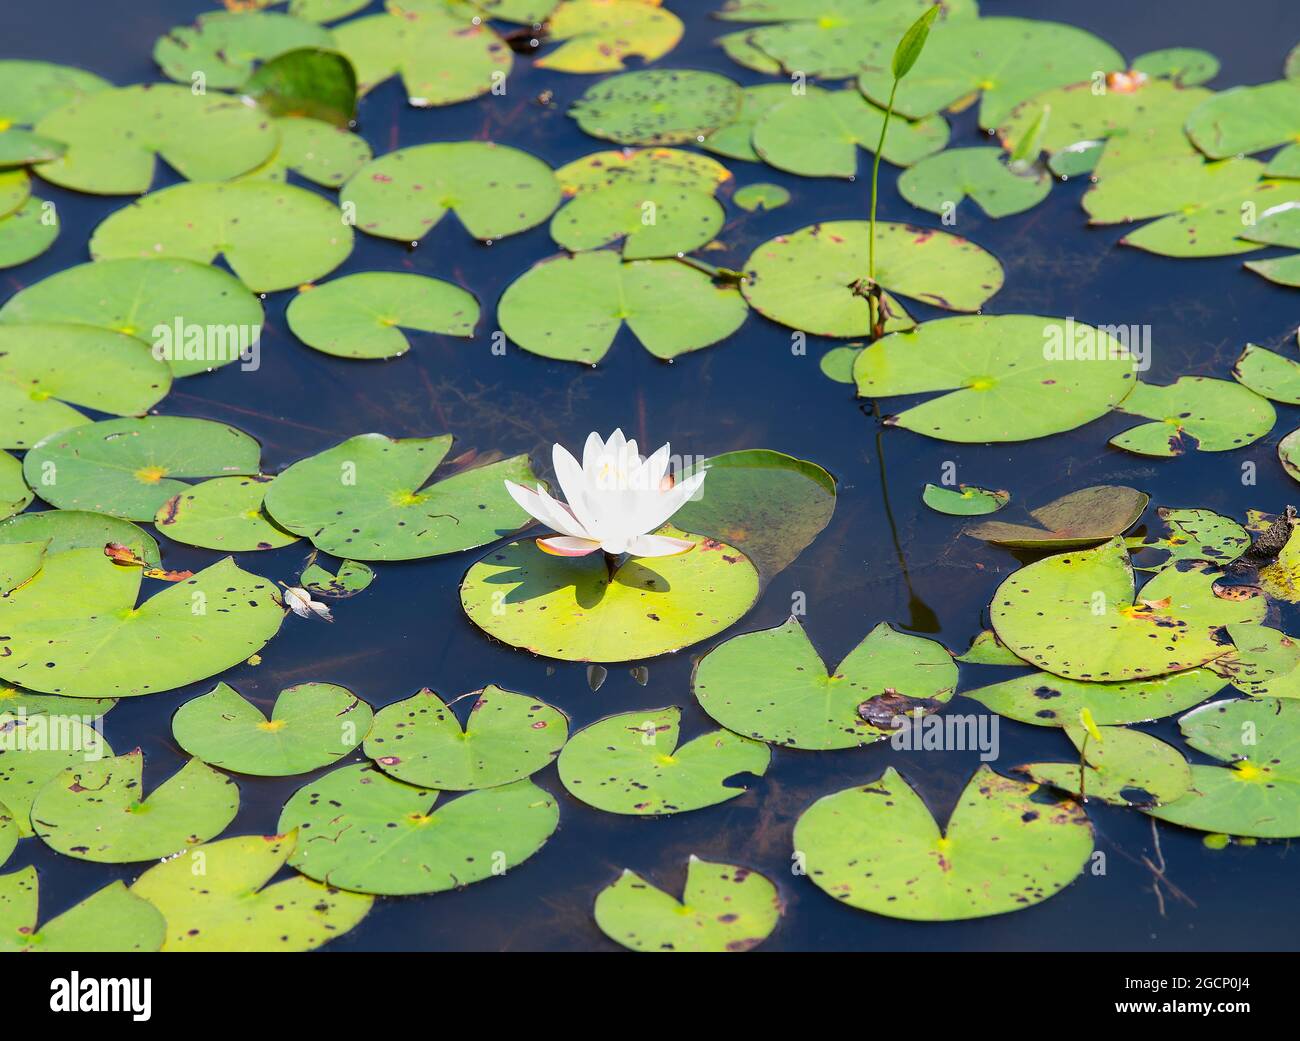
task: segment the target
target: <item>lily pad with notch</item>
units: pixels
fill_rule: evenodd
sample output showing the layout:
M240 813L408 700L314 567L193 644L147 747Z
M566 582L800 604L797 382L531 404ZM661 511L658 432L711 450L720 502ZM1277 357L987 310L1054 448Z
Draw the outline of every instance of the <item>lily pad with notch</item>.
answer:
M175 27L156 41L153 50L154 60L169 79L188 86L200 81L207 89L228 90L240 87L247 79L255 64L301 47L329 47L333 41L330 32L317 24L287 14L226 10L200 14L193 25Z
M1182 753L1175 747L1145 733L1118 726L1094 726L1095 734L1076 722L1064 726L1064 732L1080 754L1080 761L1070 763L1038 762L1016 768L1038 783L1087 799L1098 799L1112 805L1141 808L1174 802L1188 792L1191 784L1191 771Z
M725 783L740 774L764 775L771 757L767 745L724 730L710 731L679 746L680 707L627 712L604 718L573 735L559 756L558 767L561 781L572 796L604 812L642 816L668 815L706 808L745 794L746 788Z
M1005 163L1000 150L992 147L949 149L921 159L899 176L899 192L914 206L932 213L952 213L961 202L969 198L988 216L996 219L1029 210L1046 198L1051 189L1052 179L1045 171L1032 167L1024 171L1014 170Z
M881 622L829 673L796 617L778 627L736 636L713 649L696 664L692 681L693 691L702 708L717 722L736 733L782 747L821 750L858 747L886 739L895 728L875 725L872 720L906 717L915 709L932 714L951 698L957 682L957 669L948 651L935 641L900 632ZM880 714L872 710L873 702L880 702Z
M9 811L13 828L19 838L32 837L31 810L34 801L43 788L66 768L114 755L109 744L70 698L67 708L55 715L31 714L25 699L6 699L0 703L0 805Z
M1156 512L1169 531L1165 536L1128 540L1130 553L1139 553L1144 550L1161 551L1166 555L1153 565L1135 565L1136 570L1159 571L1169 567L1224 566L1237 558L1251 545L1251 539L1246 530L1234 520L1205 509L1176 509L1161 507Z
M336 572L332 573L313 561L303 571L299 579L301 586L311 592L334 598L347 598L358 594L368 588L375 578L374 569L363 563L344 559Z
M111 883L44 924L38 925L39 879L35 867L28 867L0 877L0 952L38 952L72 954L153 952L161 949L166 928L163 916L150 904L131 893L121 880Z
M924 487L922 497L925 504L937 512L953 516L976 516L987 515L998 511L1010 501L1012 495L1004 490L990 490L970 485L962 485L952 488L927 483Z
M160 567L160 554L157 542L149 533L131 522L105 514L73 510L49 510L22 514L0 522L0 545L28 542L42 542L47 544L46 552L52 556L68 550L91 548L102 551L108 543L117 543L126 547L149 567Z
M1300 642L1284 632L1267 626L1257 625L1236 625L1228 627L1228 634L1237 650L1234 659L1225 663L1225 670L1229 682L1240 691L1256 698L1300 698ZM0 792L0 802L4 793Z
M682 37L684 27L678 15L659 6L661 0L563 0L547 18L545 41L559 44L557 49L548 51L534 63L536 67L571 73L590 74L621 71L626 68L625 59L631 56L639 57L648 65L673 49Z
M1253 153L1295 141L1300 131L1300 80L1284 79L1253 86L1237 86L1215 94L1189 115L1186 125L1188 135L1196 146L1211 159L1220 159Z
M362 136L323 121L306 117L285 117L274 120L280 136L276 152L262 165L243 175L240 179L257 179L284 182L291 172L321 187L338 188L374 158L369 145Z
M280 548L296 542L298 537L277 527L262 510L266 490L272 478L260 475L213 478L192 486L186 491L174 495L160 507L154 519L159 531L178 543L229 552L257 551Z
M1205 377L1181 376L1171 385L1161 386L1139 382L1119 405L1120 411L1153 420L1115 435L1110 441L1112 445L1144 456L1171 457L1183 454L1190 445L1201 452L1229 451L1252 443L1267 435L1276 421L1276 413L1272 403L1241 384Z
M568 737L568 718L562 711L535 698L492 685L464 697L475 697L463 728L452 708L461 697L445 703L436 693L428 689L381 709L365 742L365 752L385 773L409 784L446 791L461 791L497 787L529 777L555 760Z

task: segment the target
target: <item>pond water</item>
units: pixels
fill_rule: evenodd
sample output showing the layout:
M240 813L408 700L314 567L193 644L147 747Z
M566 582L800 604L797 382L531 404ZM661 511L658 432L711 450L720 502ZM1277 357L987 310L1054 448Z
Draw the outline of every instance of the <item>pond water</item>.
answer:
M810 336L806 355L792 354L790 332L754 315L727 342L662 364L624 332L596 370L489 347L496 299L522 271L555 251L544 225L491 246L476 244L449 218L413 250L362 235L340 274L371 270L413 271L453 280L478 295L486 313L473 341L417 334L410 354L389 363L344 362L306 349L285 330L286 292L268 298L261 371L225 370L179 383L160 411L229 422L259 439L268 473L362 431L406 437L452 432L463 449L529 452L544 466L553 441L576 447L589 431L621 427L640 442L695 456L763 446L819 462L839 479L840 502L829 528L766 589L756 608L729 634L778 625L804 593L807 630L826 660L836 661L879 621L937 638L958 654L987 623L986 604L1001 579L1021 563L1012 553L957 535L961 523L923 507L920 491L951 460L963 482L1012 490L1018 503L1035 505L1090 484L1130 484L1152 494L1152 506L1204 507L1243 519L1248 506L1276 512L1300 495L1275 458L1277 440L1300 423L1300 409L1280 405L1275 431L1244 450L1158 462L1107 447L1106 440L1133 420L1115 414L1072 433L1009 446L959 446L880 426L849 386L826 379L817 360L834 343ZM651 821L604 814L569 797L551 767L534 778L560 800L561 827L540 853L502 878L444 895L378 900L368 919L329 949L613 949L590 916L594 895L625 866L679 891L688 854L755 867L778 883L786 911L764 949L1268 949L1294 946L1295 863L1287 842L1209 851L1195 832L1160 827L1166 877L1186 899L1154 894L1152 823L1139 813L1089 804L1107 874L1084 876L1055 898L1020 913L970 922L922 926L849 910L791 871L791 832L797 815L820 796L899 768L943 821L978 761L978 752L905 752L883 745L827 754L775 749L770 770L741 797L714 808ZM713 726L690 696L691 651L651 661L646 686L620 665L594 693L582 664L548 662L488 641L461 613L455 589L476 553L380 567L367 593L336 605L334 626L289 619L256 666L241 666L222 677L265 708L284 686L314 680L344 684L378 708L428 686L449 697L493 683L533 694L565 709L575 729L614 712L681 704L685 739ZM1007 275L988 312L1068 315L1093 324L1150 324L1155 383L1190 374L1226 377L1245 342L1288 350L1296 332L1296 296L1243 270L1238 259L1172 260L1117 246L1121 228L1088 229L1078 201L1086 183L1070 181L1030 212L993 222L965 203L955 229L996 254ZM982 13L1063 20L1101 35L1127 56L1172 45L1207 48L1223 60L1214 87L1272 80L1300 30L1295 0L1241 0L1226 13L1218 0L1136 3L1131 0L982 0ZM564 113L592 79L517 67L507 95L434 110L412 110L395 80L364 99L358 127L377 153L432 140L489 139L526 149L556 166L599 148ZM122 84L157 79L149 54L154 38L211 6L184 0L132 0L128 5L46 0L0 9L2 55L81 65ZM793 193L790 206L752 215L732 207L710 262L739 268L757 243L818 220L863 217L867 185L800 178L752 164L729 162L739 184L774 181ZM148 788L185 760L170 733L176 707L213 686L209 681L167 694L123 701L106 719L106 736L117 750L144 749ZM84 258L89 230L126 199L99 199L39 186L60 207L64 233L40 260L0 276L0 298ZM134 879L140 868L74 862L33 841L22 843L6 869L36 865L46 919L116 878ZM726 29L707 17L714 4L665 0L688 25L684 41L660 64L718 70L744 84L761 82L710 43ZM241 812L226 834L273 833L282 804L303 781L240 778ZM1059 732L1001 721L999 770L1069 752ZM306 551L297 546L241 558L246 567L277 580L296 576ZM935 225L896 193L896 168L882 167L881 217ZM199 568L215 555L167 543L167 566ZM953 118L953 144L979 143L973 109ZM1003 677L1003 671L963 664L960 691ZM1141 729L1172 740L1177 726L1168 719ZM1258 463L1258 484L1242 487L1243 461ZM986 711L958 695L948 711Z

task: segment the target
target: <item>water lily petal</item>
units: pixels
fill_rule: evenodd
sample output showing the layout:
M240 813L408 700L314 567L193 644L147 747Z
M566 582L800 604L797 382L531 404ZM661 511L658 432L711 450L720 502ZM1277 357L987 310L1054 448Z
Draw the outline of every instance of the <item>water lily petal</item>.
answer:
M653 531L669 520L699 489L707 475L707 471L702 471L678 483L666 491L658 493L653 500L641 513L639 517L642 531Z
M677 555L691 550L696 544L689 540L666 536L650 535L642 535L628 541L626 552L634 557L660 557Z
M561 488L571 511L583 528L581 535L597 537L601 529L601 517L590 493L591 486L584 470L573 456L564 448L558 444L553 447L553 465Z
M536 544L542 551L552 555L571 557L585 556L600 548L600 543L589 539L565 536L555 536L536 539Z
M507 491L515 502L531 516L549 527L566 535L582 538L587 536L587 532L571 511L563 504L553 499L540 488L534 491L510 481L504 481Z

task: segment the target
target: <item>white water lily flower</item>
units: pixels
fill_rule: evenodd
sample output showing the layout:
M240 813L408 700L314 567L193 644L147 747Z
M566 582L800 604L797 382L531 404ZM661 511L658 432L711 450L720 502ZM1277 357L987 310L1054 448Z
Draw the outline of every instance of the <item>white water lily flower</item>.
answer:
M695 545L690 540L650 534L670 519L699 489L707 473L698 473L677 484L668 473L670 447L667 443L646 459L638 454L636 441L627 441L619 429L605 442L594 432L586 439L581 466L569 451L557 444L553 451L554 468L567 503L555 500L539 486L535 491L506 480L507 492L524 511L560 534L536 540L540 549L558 556L583 556L598 550L614 555L628 554L635 557L660 557L686 552Z

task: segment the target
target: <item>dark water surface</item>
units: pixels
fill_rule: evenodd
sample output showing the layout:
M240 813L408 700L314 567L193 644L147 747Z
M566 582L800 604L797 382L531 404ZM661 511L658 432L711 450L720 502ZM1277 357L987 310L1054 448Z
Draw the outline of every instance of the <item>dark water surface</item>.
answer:
M535 261L556 251L544 226L488 247L472 241L450 215L414 250L363 235L338 273L405 269L456 281L479 296L485 314L473 341L415 334L413 351L394 362L345 362L304 348L284 328L285 292L268 298L261 371L230 368L180 382L160 411L229 422L260 439L268 473L362 431L405 437L454 432L458 450L528 451L544 467L554 440L576 448L590 430L623 429L649 447L670 439L677 453L709 455L758 446L816 460L840 480L840 503L829 529L774 583L734 632L779 625L799 591L807 595L806 629L831 664L881 620L940 639L957 654L982 627L992 590L1019 562L1009 553L957 535L961 523L925 509L919 491L953 460L961 481L1013 490L1017 504L1033 506L1089 484L1128 483L1152 494L1152 506L1205 507L1242 518L1249 506L1275 512L1300 495L1277 461L1276 442L1300 423L1300 409L1280 405L1276 430L1246 450L1155 461L1110 449L1106 439L1136 421L1116 414L1072 433L1012 446L958 446L879 426L849 387L824 378L817 360L833 343L811 337L806 357L791 354L789 332L754 315L727 342L666 364L651 358L625 330L598 369L544 360L513 348L502 358L489 351L499 293ZM844 908L790 870L793 821L814 799L898 767L944 821L977 761L977 752L904 752L881 746L827 754L775 749L769 773L729 804L655 821L601 813L568 797L551 767L534 778L560 800L561 827L540 853L505 876L453 893L378 901L368 919L332 949L613 949L591 920L592 899L626 865L679 892L688 854L753 866L779 884L786 915L762 949L1294 949L1297 863L1286 842L1208 851L1197 833L1160 827L1167 877L1188 900L1166 896L1163 917L1143 857L1154 858L1150 820L1135 812L1089 805L1108 873L1085 877L1046 903L1015 914L965 923L912 925ZM488 641L461 614L456 589L473 553L380 568L368 593L338 605L333 627L289 618L256 667L242 666L222 677L266 708L284 686L314 680L345 684L379 709L428 685L447 698L494 682L562 706L576 729L613 712L682 704L684 741L713 726L690 696L691 652L651 661L645 688L622 666L593 694L582 665L548 662ZM1007 279L988 312L1068 315L1093 324L1151 324L1154 383L1189 374L1225 377L1245 342L1293 351L1300 296L1241 269L1241 259L1172 260L1117 246L1121 228L1087 229L1078 199L1086 184L1070 181L1034 210L993 223L965 202L956 229L999 256ZM1296 0L1088 0L982 0L982 12L1068 21L1103 36L1128 57L1163 46L1203 46L1224 62L1214 87L1274 80L1300 29ZM594 78L546 73L517 61L507 95L433 110L410 110L395 79L362 102L359 128L377 153L428 141L485 138L527 149L555 166L605 146L581 134L564 111ZM0 55L81 65L122 84L160 79L149 57L155 37L214 5L193 0L45 0L0 6ZM866 184L800 179L755 164L728 162L739 184L774 180L794 193L790 206L750 216L733 207L711 262L739 268L757 243L820 219L863 218ZM121 703L106 718L106 735L116 750L145 749L147 789L172 773L185 758L171 738L170 717L180 704L214 686L210 683ZM37 182L36 194L57 201L64 227L55 248L32 264L0 274L0 297L87 258L86 240L98 221L131 200L80 196ZM32 839L21 844L6 869L37 865L45 920L109 882L136 878L143 865L101 866L60 857ZM715 3L665 0L687 23L686 39L658 65L716 69L748 85L764 79L731 63L711 41L732 26L707 17ZM280 806L303 781L240 779L242 809L226 835L274 832ZM998 769L1070 754L1060 732L1003 721ZM241 555L241 565L277 580L295 576L306 549ZM897 196L895 168L882 167L881 217L937 225ZM217 555L165 543L167 566L199 568ZM953 145L979 143L973 110L953 119ZM962 665L961 690L999 679L1009 671ZM1243 461L1258 463L1258 486L1242 487ZM1169 740L1178 732L1169 719L1144 728ZM959 695L948 711L985 711ZM553 107L534 100L551 89ZM156 187L176 179L162 169Z

